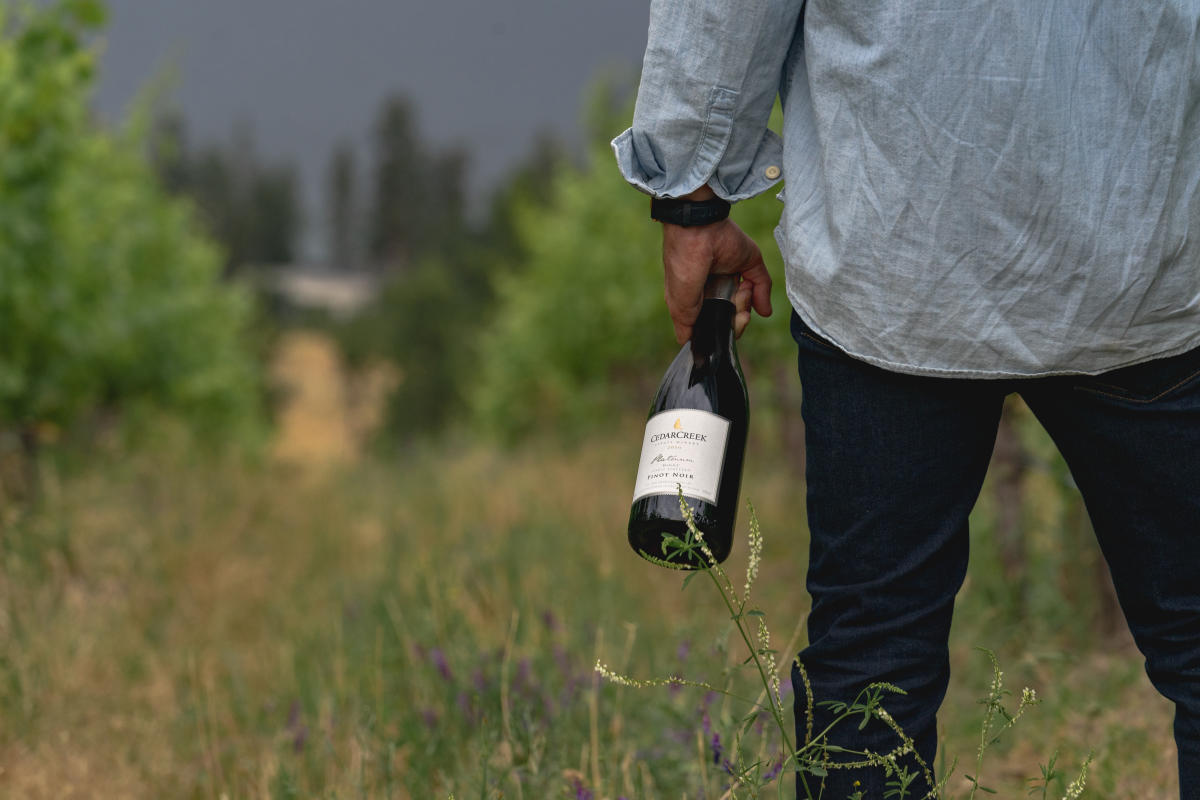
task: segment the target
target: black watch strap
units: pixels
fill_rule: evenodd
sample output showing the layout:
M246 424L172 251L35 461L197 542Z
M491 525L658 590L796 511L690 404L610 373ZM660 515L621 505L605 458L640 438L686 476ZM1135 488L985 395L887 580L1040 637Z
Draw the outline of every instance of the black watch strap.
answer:
M708 200L698 201L670 198L651 198L651 218L660 222L688 227L706 225L721 221L728 217L731 206L729 201L716 197Z

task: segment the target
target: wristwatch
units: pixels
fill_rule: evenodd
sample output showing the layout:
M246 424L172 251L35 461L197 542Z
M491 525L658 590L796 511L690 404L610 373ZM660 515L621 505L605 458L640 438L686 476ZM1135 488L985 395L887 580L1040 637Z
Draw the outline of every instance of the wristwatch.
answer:
M708 200L698 201L673 198L651 198L651 218L660 222L687 227L707 225L726 219L730 213L731 203L717 196Z

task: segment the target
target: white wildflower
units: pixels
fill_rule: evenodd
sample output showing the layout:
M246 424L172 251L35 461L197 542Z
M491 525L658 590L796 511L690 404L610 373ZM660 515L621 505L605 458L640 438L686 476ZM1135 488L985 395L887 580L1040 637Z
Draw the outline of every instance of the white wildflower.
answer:
M758 638L760 650L766 661L766 671L769 676L772 689L775 695L776 701L782 705L781 690L781 684L776 661L774 653L769 650L770 640L770 634L763 616L758 616Z
M758 574L763 543L763 539L756 515L755 516L751 505L749 544L749 552L745 584L742 602L743 607L747 604L752 586Z
M1086 785L1088 769L1093 759L1094 753L1090 753L1081 768L1080 773L1076 779L1069 785L1065 794L1062 800L1077 800L1082 794Z

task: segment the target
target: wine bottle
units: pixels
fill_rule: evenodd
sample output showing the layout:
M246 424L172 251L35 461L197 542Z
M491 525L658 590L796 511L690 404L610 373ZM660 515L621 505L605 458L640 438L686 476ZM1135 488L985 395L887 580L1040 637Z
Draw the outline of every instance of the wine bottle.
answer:
M737 509L749 417L748 397L735 346L732 325L736 308L732 300L737 284L736 276L711 276L705 288L705 298L691 335L669 367L660 384L648 415L628 527L628 542L637 553L668 561L682 570L708 567L702 554L664 553L663 536L668 533L686 541L689 535L679 503L680 490L693 513L695 523L715 559L722 562L731 551L733 527Z

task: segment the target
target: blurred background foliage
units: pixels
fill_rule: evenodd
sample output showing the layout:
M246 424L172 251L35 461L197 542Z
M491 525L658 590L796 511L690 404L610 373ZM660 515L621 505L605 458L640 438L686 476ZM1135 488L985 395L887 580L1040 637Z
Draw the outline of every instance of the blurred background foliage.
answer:
M123 130L112 134L91 124L86 107L94 57L80 40L104 18L99 4L60 4L8 26L16 32L6 40L5 217L7 250L2 302L12 313L0 382L8 417L25 425L71 423L90 410L150 399L196 418L243 420L254 402L255 366L245 344L253 313L243 285L217 279L253 273L257 266L292 263L300 223L293 167L258 162L250 132L243 130L229 144L190 149L184 121L145 102ZM402 374L388 417L397 442L440 433L448 423L479 428L511 443L537 430L581 435L603 427L617 397L647 397L675 346L663 309L656 226L613 168L607 142L631 112L630 99L611 84L600 83L588 104L586 148L576 160L549 137L536 141L526 160L495 193L481 220L467 220L463 196L467 157L459 150L440 151L420 138L414 108L399 96L380 105L369 203L358 201L352 153L344 148L331 155L327 188L334 269L375 274L381 289L368 307L347 320L307 315L335 335L353 364L386 357ZM780 364L789 350L784 314L754 327L743 348L757 408L771 415L781 403L777 387L755 364ZM734 216L759 242L770 243L779 203L766 195L739 205ZM779 284L774 305L787 307Z
M713 737L728 745L738 709L688 692L641 693L596 683L590 668L597 657L642 676L674 671L741 684L718 607L631 556L621 534L644 411L676 346L662 298L658 231L643 200L619 178L607 144L632 113L626 82L600 78L589 96L581 153L544 134L484 204L468 203L469 153L422 137L416 107L401 95L382 98L367 166L346 143L330 153L324 188L329 263L300 264L298 240L314 221L301 215L295 166L259 156L247 127L223 143L192 143L183 119L149 98L112 130L98 125L87 110L104 10L95 0L0 6L0 709L0 795L31 797L107 796L304 797L721 797L728 784ZM991 474L972 520L972 563L954 627L955 678L943 723L951 755L974 752L973 701L987 677L973 659L976 644L999 650L1011 675L1048 699L1038 733L1001 747L998 781L1020 790L1060 743L1067 762L1097 747L1096 797L1167 797L1172 791L1169 710L1142 677L1069 473L1026 408L1012 401L1004 419ZM753 399L753 434L745 484L769 536L760 594L777 642L797 647L804 604L803 434L779 258L771 236L780 208L773 192L737 205L733 216L759 242L776 281L773 319L755 321L738 345ZM313 277L328 296L366 286L350 306L303 302L288 283ZM775 745L763 735L754 744L769 759Z
M593 87L586 114L587 141L582 156L573 162L551 141L538 141L526 160L494 198L485 225L471 233L463 225L445 226L453 233L392 277L377 303L337 333L354 359L381 353L398 364L404 376L392 406L391 425L402 442L418 435L438 434L452 420L511 444L538 432L576 438L601 430L634 399L634 408L649 401L662 370L676 349L663 301L658 226L648 220L648 211L613 167L609 141L613 132L627 125L632 112L631 99L610 82ZM797 398L788 364L791 351L785 312L753 326L742 349L756 412L775 420L781 407ZM733 217L760 242L770 243L780 204L769 193L738 205ZM764 254L776 275L780 274L777 250L764 246ZM774 307L787 309L781 281L775 286Z
M187 202L169 197L144 159L145 119L134 118L123 131L107 133L92 126L87 108L94 56L83 43L84 36L103 22L102 6L83 0L53 5L35 12L25 7L6 11L0 49L0 320L0 418L3 430L33 448L41 435L78 423L95 414L146 404L173 411L203 430L248 434L261 423L259 369L251 343L252 306L244 290L220 282L220 251L195 223Z

